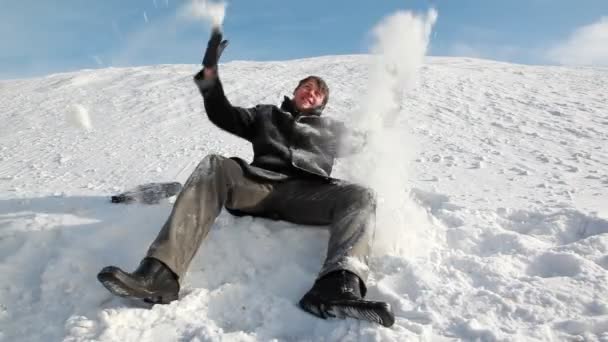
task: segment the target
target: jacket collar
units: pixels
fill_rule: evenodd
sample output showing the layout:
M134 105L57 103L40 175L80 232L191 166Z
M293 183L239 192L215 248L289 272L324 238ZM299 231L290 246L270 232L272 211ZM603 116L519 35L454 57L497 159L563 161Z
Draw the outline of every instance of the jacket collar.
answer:
M313 112L304 113L297 110L293 102L289 97L285 96L281 106L281 109L288 112L295 118L297 118L303 115L316 116L320 116L322 112L322 108L318 108L312 111Z

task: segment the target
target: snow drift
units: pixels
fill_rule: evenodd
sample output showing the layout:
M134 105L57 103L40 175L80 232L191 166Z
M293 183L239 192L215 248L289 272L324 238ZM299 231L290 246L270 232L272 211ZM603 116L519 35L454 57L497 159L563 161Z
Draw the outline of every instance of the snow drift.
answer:
M397 313L396 325L389 329L354 320L322 321L299 310L295 303L311 285L323 259L327 234L322 230L256 218L221 215L195 259L178 302L153 308L112 297L94 278L101 267L112 264L133 270L166 218L172 204L120 206L109 203L109 195L142 183L173 180L184 181L201 158L210 153L251 158L250 144L215 128L204 115L202 101L192 82L196 65L173 65L75 72L25 80L0 81L0 255L0 338L7 341L174 341L394 341L425 340L540 341L573 339L595 341L608 339L608 206L607 202L608 72L604 69L525 66L472 59L429 57L421 67L419 82L399 99L394 129L416 145L392 149L398 159L409 160L401 187L424 222L424 230L407 220L400 233L409 239L404 251L387 250L372 257L369 297L389 301ZM226 93L234 104L278 103L305 74L324 75L333 91L325 114L349 122L365 103L359 95L368 91L362 80L372 73L372 56L333 56L282 62L233 62L221 66ZM75 130L65 124L65 106L77 103L89 109L94 131ZM349 159L339 162L333 176L353 176Z

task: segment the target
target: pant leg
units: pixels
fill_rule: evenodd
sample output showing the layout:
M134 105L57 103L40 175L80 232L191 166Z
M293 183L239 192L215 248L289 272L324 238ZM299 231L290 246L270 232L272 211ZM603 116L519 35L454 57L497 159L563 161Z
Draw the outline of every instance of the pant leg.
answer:
M329 182L305 180L293 180L276 184L270 197L264 201L265 206L271 207L281 219L296 223L312 225L329 225L330 236L326 258L320 272L319 277L336 270L347 270L356 274L365 283L369 272L369 256L373 242L375 227L376 195L372 190L349 182L336 180Z
M272 185L247 178L239 164L234 160L217 155L209 155L201 161L189 178L177 198L170 215L157 237L148 250L147 256L155 258L161 261L171 269L180 278L185 274L190 263L210 229L212 225L224 206L233 209L243 209L254 208L272 191Z

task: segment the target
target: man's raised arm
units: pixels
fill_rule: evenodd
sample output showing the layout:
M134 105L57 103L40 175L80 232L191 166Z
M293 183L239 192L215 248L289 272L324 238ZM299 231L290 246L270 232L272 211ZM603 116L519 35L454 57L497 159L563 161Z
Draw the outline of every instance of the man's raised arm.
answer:
M249 140L252 129L251 128L255 119L256 112L255 108L246 109L240 107L232 106L226 97L221 83L218 76L218 62L222 52L228 44L228 40L222 40L222 34L219 27L213 27L203 61L203 69L194 76L194 81L203 97L206 111L209 118L215 125L231 133Z

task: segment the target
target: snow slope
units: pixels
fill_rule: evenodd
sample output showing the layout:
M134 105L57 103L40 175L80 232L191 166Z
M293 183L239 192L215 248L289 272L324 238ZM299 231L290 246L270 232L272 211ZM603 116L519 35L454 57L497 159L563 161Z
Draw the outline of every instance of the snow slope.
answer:
M110 263L133 270L171 210L170 200L154 206L109 204L108 195L145 182L178 180L184 182L199 160L210 153L251 158L250 144L217 129L205 117L202 102L191 80L197 65L168 65L120 69L88 70L33 79L0 81L0 322L1 341L273 341L540 340L575 340L608 341L608 69L525 66L474 59L428 58L417 87L401 98L399 115L394 124L413 146L403 146L407 165L408 202L402 211L411 219L403 226L378 226L379 235L387 231L394 235L394 249L377 249L372 260L369 297L389 301L397 313L396 325L389 329L354 320L322 321L300 311L295 304L313 281L323 259L327 234L323 230L249 217L237 218L223 212L195 259L178 302L151 307L113 297L95 280L97 271ZM369 56L333 56L282 62L231 62L221 67L228 98L235 104L278 103L304 75L317 74L326 78L333 93L325 114L348 121L366 90ZM65 116L76 108L87 109L92 130L72 127ZM340 161L333 176L348 175L348 161Z

